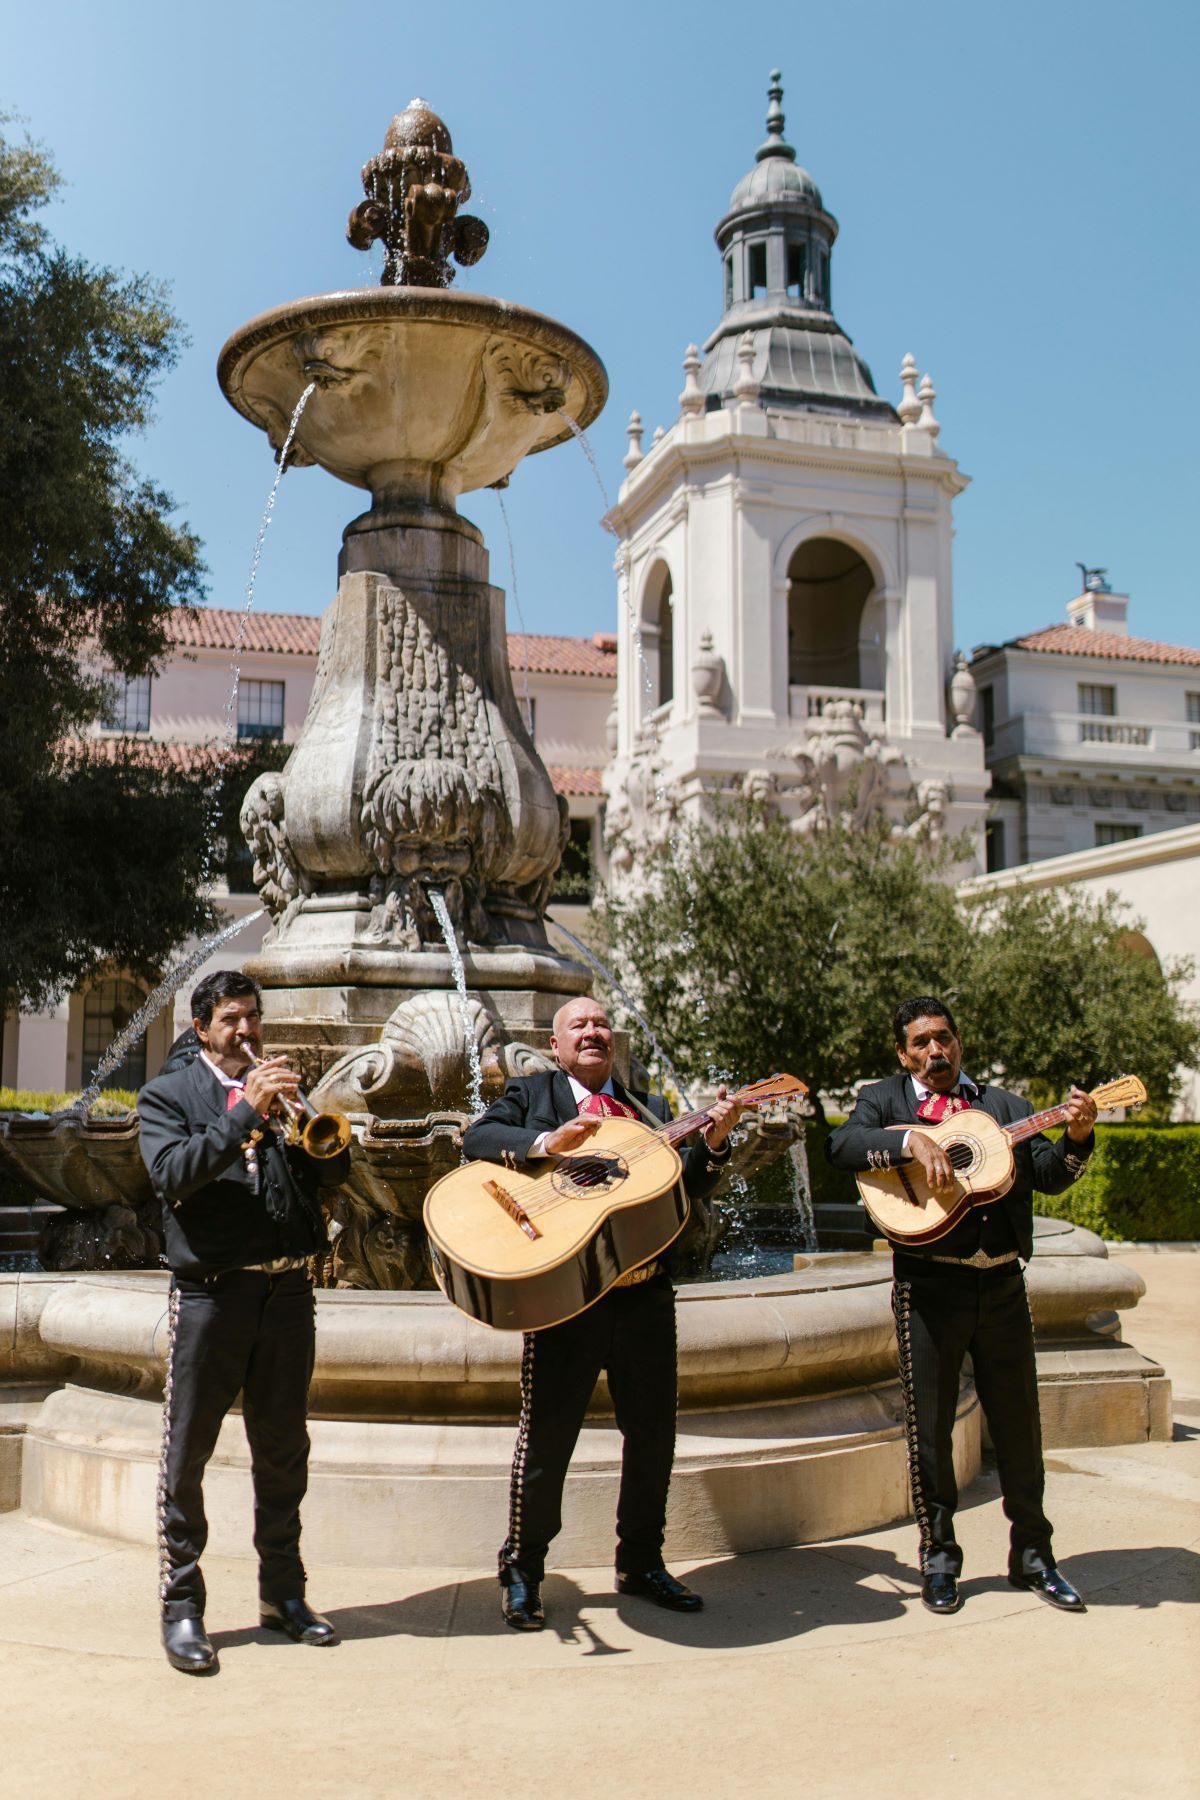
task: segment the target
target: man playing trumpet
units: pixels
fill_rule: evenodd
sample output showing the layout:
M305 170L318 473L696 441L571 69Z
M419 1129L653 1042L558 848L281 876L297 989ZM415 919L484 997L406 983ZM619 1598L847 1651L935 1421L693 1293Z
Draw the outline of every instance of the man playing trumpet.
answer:
M214 1670L217 1656L204 1628L205 1588L199 1562L208 1536L201 1484L223 1420L239 1392L250 1451L255 1501L254 1541L259 1560L260 1622L304 1644L333 1644L337 1633L306 1603L299 1511L308 1481L307 1399L314 1359L314 1306L305 1259L328 1245L318 1189L337 1187L350 1169L347 1149L319 1161L283 1138L282 1127L298 1106L299 1079L280 1056L262 1059L260 996L256 982L236 970L218 970L194 990L190 1006L201 1053L189 1065L151 1081L138 1096L141 1153L163 1207L166 1254L172 1273L158 1516L163 1643L168 1661L185 1673Z

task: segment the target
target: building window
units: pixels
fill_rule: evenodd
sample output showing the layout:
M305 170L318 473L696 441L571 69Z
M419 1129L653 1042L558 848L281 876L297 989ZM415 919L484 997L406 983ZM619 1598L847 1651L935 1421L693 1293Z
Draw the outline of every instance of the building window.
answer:
M590 819L571 818L569 835L555 879L551 900L585 904L592 899L594 888L594 874L592 858L592 823Z
M1190 692L1185 695L1186 703L1186 716L1189 723L1200 724L1200 692Z
M282 740L284 724L284 682L249 679L239 683L237 735L240 740L264 738Z
M806 246L800 242L787 244L786 283L789 296L803 301L806 275Z
M815 298L827 311L831 306L828 251L819 248L816 257L816 265Z
M531 741L535 740L536 726L536 696L530 695L523 695L518 697L518 707L522 721L527 731Z
M1104 717L1116 717L1116 693L1115 686L1110 685L1079 683L1078 688L1078 710L1081 714Z
M765 242L752 244L749 248L749 279L750 295L752 299L765 295L767 288L767 251Z
M988 873L1003 869L1006 865L1005 846L1005 824L1000 819L987 822L985 829L985 865Z
M146 993L131 981L112 979L101 983L89 990L84 997L82 1056L85 1075L90 1076L111 1044L146 1000ZM102 1086L136 1090L145 1084L146 1076L146 1040L144 1032L127 1051L123 1061L103 1081Z
M994 688L990 684L979 689L980 697L983 741L985 749L993 747L995 721Z
M1095 835L1095 843L1097 847L1111 845L1141 837L1141 825L1109 822L1097 822L1094 827Z
M102 717L102 725L107 730L126 733L148 732L150 725L151 676L145 675L137 678L113 677L109 685L108 702Z
M732 305L734 298L734 267L732 254L726 256L724 263L724 287L725 299L724 303L727 311Z
M659 653L658 676L658 704L662 706L672 702L674 689L674 628L672 586L669 576L659 603Z

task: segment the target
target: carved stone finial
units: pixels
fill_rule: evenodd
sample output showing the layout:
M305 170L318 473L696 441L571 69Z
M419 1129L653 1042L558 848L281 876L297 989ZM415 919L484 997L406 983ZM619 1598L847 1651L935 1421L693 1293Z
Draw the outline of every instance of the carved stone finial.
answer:
M770 73L768 93L769 103L766 121L767 137L756 153L756 160L760 161L772 156L781 156L789 160L795 161L795 149L784 141L785 118L781 104L783 93L780 69L773 69Z
M755 348L752 334L748 331L743 333L739 341L737 353L739 368L733 391L740 404L751 406L757 405L761 385L755 377L753 367L755 356Z
M918 393L922 411L917 422L920 429L928 431L932 439L936 439L941 427L933 412L933 403L936 398L936 393L930 375L926 374L922 379Z
M661 442L665 435L665 429L661 425L657 425L654 431L652 441L652 448L657 446Z
M711 631L706 630L701 634L699 650L691 670L693 690L697 701L699 715L712 718L722 716L720 702L725 680L725 661L714 649L714 641Z
M643 427L640 413L636 409L631 412L627 428L628 448L622 463L626 469L631 470L645 457L642 447Z
M699 384L698 375L702 365L697 345L693 344L688 345L683 362L685 373L685 385L679 397L680 410L687 416L698 416L704 412L706 405L705 395Z
M453 154L449 130L423 99L415 98L390 124L381 153L366 164L361 172L366 198L350 214L346 236L355 248L367 250L376 239L384 243L385 261L380 284L445 288L455 279L449 258L466 267L480 260L488 246L489 232L482 218L458 214L458 206L469 199L471 190L465 164Z
M906 425L914 425L921 415L921 404L917 396L917 386L918 374L916 361L911 353L907 353L903 359L900 371L900 378L903 390L902 397L897 409L901 421Z
M952 674L948 686L948 698L954 718L954 723L950 736L957 737L979 735L973 722L977 695L976 682L963 653L956 650Z

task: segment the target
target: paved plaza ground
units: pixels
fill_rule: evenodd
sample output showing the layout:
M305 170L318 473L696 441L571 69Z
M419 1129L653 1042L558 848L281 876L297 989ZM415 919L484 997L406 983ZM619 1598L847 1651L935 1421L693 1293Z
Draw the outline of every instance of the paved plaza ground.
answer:
M338 1649L313 1651L257 1630L253 1565L211 1560L208 1625L221 1654L220 1674L197 1680L169 1670L157 1643L154 1554L42 1527L18 1514L0 1515L0 1688L4 1716L3 1791L47 1800L164 1795L546 1796L873 1796L911 1792L933 1800L1029 1800L1032 1795L1200 1795L1200 1253L1117 1251L1146 1277L1148 1297L1125 1321L1129 1340L1165 1364L1175 1383L1175 1442L1050 1454L1047 1501L1063 1566L1091 1604L1085 1618L1062 1615L1003 1581L1005 1525L990 1464L964 1498L965 1606L954 1618L932 1618L918 1602L910 1524L804 1548L677 1566L706 1596L706 1612L685 1620L614 1595L608 1570L556 1572L544 1590L552 1625L539 1637L505 1630L489 1571L312 1569L311 1596L344 1634Z

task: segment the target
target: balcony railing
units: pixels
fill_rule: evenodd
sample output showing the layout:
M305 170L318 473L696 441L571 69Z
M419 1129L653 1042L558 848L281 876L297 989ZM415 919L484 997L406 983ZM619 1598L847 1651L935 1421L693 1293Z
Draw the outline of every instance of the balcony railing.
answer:
M1152 747L1152 727L1094 715L1087 715L1079 718L1079 741L1109 744L1135 745L1145 747Z
M1013 755L1047 755L1070 760L1110 760L1116 752L1138 764L1191 762L1200 748L1200 734L1184 720L1114 718L1087 714L1027 711L996 726L994 740L987 750L989 764Z
M866 726L882 726L885 719L885 697L882 690L821 685L789 686L789 717L816 722L823 718L828 707L835 702L850 701L855 707Z

